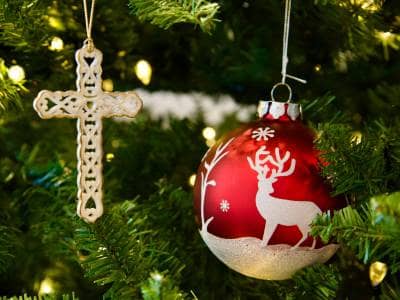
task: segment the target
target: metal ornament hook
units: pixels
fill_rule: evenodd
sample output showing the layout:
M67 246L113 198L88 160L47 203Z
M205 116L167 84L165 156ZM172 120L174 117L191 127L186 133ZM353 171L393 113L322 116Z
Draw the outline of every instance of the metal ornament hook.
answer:
M95 48L94 43L92 38L89 38L85 39L83 44L86 48L87 46L87 48L89 52L93 52L94 48Z
M289 96L287 100L286 99L286 103L290 103L292 99L292 90L290 86L286 83L278 82L280 83L275 84L272 89L271 92L271 100L275 102L276 102L274 94L276 89L281 86L285 86L288 90L289 92Z

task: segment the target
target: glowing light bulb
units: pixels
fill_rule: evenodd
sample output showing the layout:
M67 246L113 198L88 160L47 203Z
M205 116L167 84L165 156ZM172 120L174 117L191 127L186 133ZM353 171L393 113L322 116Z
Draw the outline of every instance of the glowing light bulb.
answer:
M38 293L39 296L46 295L54 293L54 289L53 285L54 285L53 281L49 278L45 278L40 284L39 290Z
M355 4L360 6L363 10L372 12L377 11L380 9L381 9L381 4L379 4L374 0L354 0Z
M55 36L57 37L53 37L53 39L51 41L49 48L49 50L54 51L59 51L63 50L64 46L64 44L63 40L59 37Z
M235 35L233 30L231 29L229 29L226 34L228 39L228 40L233 41L235 40Z
M360 144L362 140L362 136L363 136L361 132L359 131L354 131L353 133L352 131L351 137L351 141L356 144Z
M214 140L216 136L216 132L214 128L210 127L207 127L203 129L202 133L203 137L207 140Z
M121 51L118 51L117 55L119 56L117 57L122 57L126 56L127 52L124 50L120 50Z
M398 41L399 43L400 37L400 36L396 34L389 32L376 31L375 35L382 43L384 52L384 56L385 60L389 60L389 47L394 48L392 49L398 50L399 48Z
M15 83L21 83L25 78L25 72L24 70L21 66L17 65L13 65L15 66L11 66L8 70L8 77Z
M110 79L105 79L104 81L103 79L102 86L103 90L107 92L112 92L114 88L113 81Z
M387 264L377 261L370 265L369 271L369 275L371 282L372 286L377 286L382 282L386 275L388 270Z
M137 62L134 68L135 73L137 77L144 85L148 85L150 83L152 75L152 68L150 64L150 63L145 60L142 59Z
M60 19L56 17L51 16L47 18L49 19L48 20L49 26L53 27L53 28L58 30L61 31L65 30L65 26L64 25Z
M112 147L115 148L119 148L121 145L121 141L117 139L113 139L115 140L112 140Z
M322 66L319 64L318 64L314 66L314 71L317 73L321 71Z
M387 41L391 39L394 35L393 33L389 32L378 32L377 34L379 38L383 41Z
M111 162L114 158L116 156L112 153L108 153L107 152L106 157L107 162Z
M153 272L155 273L151 273L151 277L156 281L160 281L159 282L163 280L163 275L157 272Z
M196 174L192 174L189 178L188 182L191 187L193 187L195 184L196 178Z

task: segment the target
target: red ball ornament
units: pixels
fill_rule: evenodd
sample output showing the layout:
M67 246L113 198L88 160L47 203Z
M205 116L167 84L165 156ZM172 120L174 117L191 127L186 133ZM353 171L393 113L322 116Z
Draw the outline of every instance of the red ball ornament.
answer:
M297 270L315 263L325 263L336 251L339 246L334 244L324 245L309 235L310 224L317 214L343 207L343 201L330 197L330 188L320 175L320 161L313 142L315 134L300 121L301 108L298 104L269 101L263 101L260 106L262 118L233 131L225 136L208 151L201 162L196 179L194 194L194 203L196 219L203 239L212 252L229 267L242 274L259 279L274 280L289 279Z

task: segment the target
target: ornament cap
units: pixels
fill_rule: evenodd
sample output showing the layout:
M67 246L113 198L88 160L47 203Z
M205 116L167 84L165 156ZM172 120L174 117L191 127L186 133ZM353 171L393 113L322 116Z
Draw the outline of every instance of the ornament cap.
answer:
M273 120L289 120L294 121L302 117L302 112L301 105L299 104L287 102L286 103L282 102L272 101L260 101L258 107L257 112L258 110L258 116L261 118Z

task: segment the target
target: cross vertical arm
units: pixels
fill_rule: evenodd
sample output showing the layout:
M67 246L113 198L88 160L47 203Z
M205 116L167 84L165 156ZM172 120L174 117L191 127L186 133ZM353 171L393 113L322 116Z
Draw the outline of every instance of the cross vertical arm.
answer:
M103 205L102 200L103 196L102 185L103 187L102 164L103 153L102 146L102 121L99 115L99 109L95 102L92 106L86 105L83 109L83 113L77 124L78 134L78 148L77 152L78 162L78 176L77 180L78 186L78 199L77 214L86 221L90 223L94 222L97 218L101 216L103 212Z

